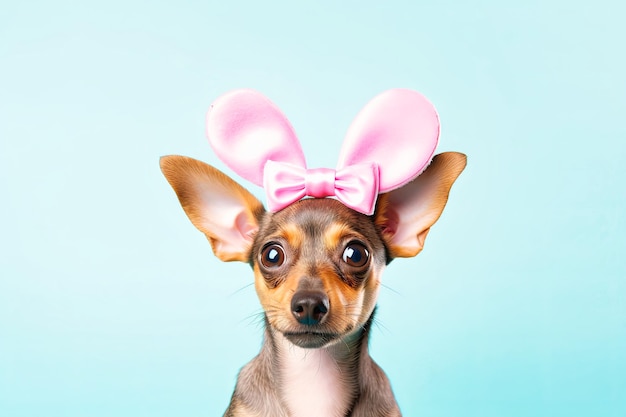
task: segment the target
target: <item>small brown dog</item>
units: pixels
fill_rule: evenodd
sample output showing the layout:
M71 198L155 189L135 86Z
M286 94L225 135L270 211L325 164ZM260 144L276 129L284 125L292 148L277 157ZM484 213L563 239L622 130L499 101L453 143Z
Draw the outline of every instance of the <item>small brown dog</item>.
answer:
M368 338L384 267L396 257L413 257L421 251L427 234L442 213L451 187L466 165L466 155L450 152L436 155L426 170L414 180L392 191L378 195L373 215L360 213L331 198L308 198L297 201L276 212L266 211L260 201L229 177L214 167L184 156L166 156L161 158L161 170L176 193L183 208L193 224L208 237L216 257L224 261L240 261L249 263L254 271L255 288L265 313L265 337L261 352L241 370L226 417L266 416L271 417L401 416L386 375L368 354Z

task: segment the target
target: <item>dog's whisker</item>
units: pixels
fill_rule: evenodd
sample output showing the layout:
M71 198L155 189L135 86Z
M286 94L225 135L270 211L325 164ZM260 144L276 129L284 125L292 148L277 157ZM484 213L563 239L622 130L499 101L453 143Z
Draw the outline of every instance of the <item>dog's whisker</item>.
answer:
M247 289L252 286L254 286L254 282L252 282L241 287L228 295L227 297L230 298Z
M390 334L391 332L389 328L383 324L380 320L375 317L374 316L374 320L372 320L372 324L379 330L384 334Z
M379 284L386 289L392 292L397 295L404 297L404 295L390 286L383 283Z
M265 311L261 310L247 316L240 320L240 323L246 322L246 325L253 325L258 328L262 328L264 326L265 318Z

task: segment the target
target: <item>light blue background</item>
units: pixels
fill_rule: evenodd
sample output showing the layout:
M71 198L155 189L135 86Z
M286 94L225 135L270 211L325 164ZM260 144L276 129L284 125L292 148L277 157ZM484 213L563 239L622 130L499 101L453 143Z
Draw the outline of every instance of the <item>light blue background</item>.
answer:
M344 131L360 108L377 93L396 86L421 90L437 107L443 124L440 149L467 152L470 164L452 190L450 202L419 258L394 261L387 270L371 346L373 355L388 373L405 416L626 416L626 186L626 105L625 10L622 1L431 2L310 2L14 1L2 1L0 13L0 415L10 417L99 416L218 416L227 406L238 369L258 351L261 338L260 312L247 265L219 263L202 235L191 226L158 168L158 156L175 153L202 159L223 169L204 138L204 114L212 100L230 89L248 87L262 91L284 110L300 135L310 166L334 166Z

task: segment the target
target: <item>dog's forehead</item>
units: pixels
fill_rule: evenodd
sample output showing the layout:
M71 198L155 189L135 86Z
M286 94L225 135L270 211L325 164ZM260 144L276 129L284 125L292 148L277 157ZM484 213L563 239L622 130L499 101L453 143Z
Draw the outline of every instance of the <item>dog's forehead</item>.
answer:
M374 229L371 221L368 217L348 208L336 200L332 199L304 199L272 215L271 224L276 228L276 232L287 232L291 230L299 230L303 235L311 237L320 236L329 232L339 233L339 229L344 230L345 232L361 230Z

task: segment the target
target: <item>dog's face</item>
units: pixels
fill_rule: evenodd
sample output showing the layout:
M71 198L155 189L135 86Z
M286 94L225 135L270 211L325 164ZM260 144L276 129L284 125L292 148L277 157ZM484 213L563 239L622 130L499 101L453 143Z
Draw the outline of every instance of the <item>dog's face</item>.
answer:
M252 245L251 257L255 278L255 286L270 325L295 345L306 348L320 347L337 341L363 326L370 316L375 306L382 272L386 263L386 249L379 230L371 217L355 212L334 199L304 199L277 213L265 215Z
M276 213L267 213L261 203L246 190L220 171L197 160L180 156L162 157L161 162L162 171L173 188L192 223L207 236L215 253L221 260L249 262L253 266L256 290L270 326L292 343L303 348L317 348L338 342L361 328L371 316L376 303L382 271L393 258L414 256L421 251L426 236L445 206L450 188L467 163L464 155L450 152L435 156L430 166L415 180L398 189L379 197L374 215L367 216L350 209L335 199L306 199L299 201Z

